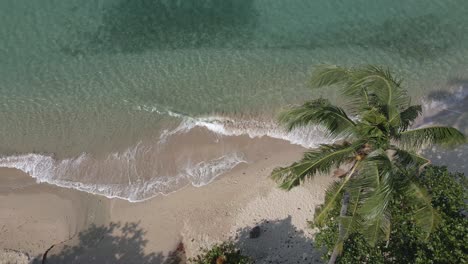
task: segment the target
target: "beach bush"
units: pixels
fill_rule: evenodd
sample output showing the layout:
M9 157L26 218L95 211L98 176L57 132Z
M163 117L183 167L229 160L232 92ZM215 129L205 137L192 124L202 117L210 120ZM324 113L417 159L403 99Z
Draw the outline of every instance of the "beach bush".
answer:
M242 255L240 250L233 243L225 242L220 244L216 244L209 249L202 249L202 253L196 256L195 258L189 259L189 263L198 264L249 264L254 263L249 257Z
M432 197L432 205L440 212L441 220L437 229L425 240L421 239L423 233L416 225L411 213L411 208L404 206L408 204L402 196L391 203L392 230L388 243L384 241L372 248L360 233L353 233L345 242L342 254L336 263L467 263L468 249L468 220L466 214L466 206L468 182L464 174L449 172L446 167L429 166L418 179L418 183L427 189ZM327 248L322 259L329 259L338 238L338 222L333 220L340 216L340 203L336 202L332 212L327 220L327 225L319 228L316 238L316 246Z

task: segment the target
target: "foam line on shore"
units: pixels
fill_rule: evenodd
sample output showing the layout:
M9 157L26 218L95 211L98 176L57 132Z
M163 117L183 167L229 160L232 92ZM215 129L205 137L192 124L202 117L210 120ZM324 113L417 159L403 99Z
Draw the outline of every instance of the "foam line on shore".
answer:
M135 110L151 112L176 118L181 120L180 125L171 130L164 130L160 137L160 142L164 143L170 136L188 132L194 128L201 127L221 136L239 136L246 135L252 138L258 138L266 136L287 141L293 144L299 145L308 148L312 148L317 147L321 144L330 143L338 139L329 137L326 133L326 130L319 126L315 126L302 128L296 128L291 131L287 131L283 128L279 126L275 120L259 120L254 118L244 119L218 115L196 117L192 117L184 114L171 111L162 107L143 105L135 106Z
M214 159L194 164L188 164L179 174L172 176L158 176L146 181L137 181L126 184L117 184L85 183L74 180L65 179L60 177L68 173L73 173L83 169L79 166L85 161L92 158L87 154L83 154L76 158L71 159L57 160L51 156L40 154L29 154L14 156L0 157L0 167L14 168L23 171L36 179L39 184L43 182L61 187L74 189L111 198L118 198L134 202L138 202L146 200L159 195L166 195L183 187L190 184L196 187L200 187L210 183L217 177L230 170L239 164L247 162L239 154L233 153ZM116 156L113 152L109 157ZM89 177L93 175L85 175Z

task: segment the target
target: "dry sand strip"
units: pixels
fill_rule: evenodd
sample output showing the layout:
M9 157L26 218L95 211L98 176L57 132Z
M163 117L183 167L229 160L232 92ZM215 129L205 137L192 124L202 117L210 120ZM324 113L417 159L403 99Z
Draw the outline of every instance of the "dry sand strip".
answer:
M310 182L289 192L277 189L274 182L268 177L274 167L288 164L300 158L304 149L300 147L272 140L270 149L263 153L259 153L254 163L241 164L209 185L197 188L190 186L166 196L159 196L143 202L131 203L124 200L104 198L75 191L42 184L36 184L8 191L2 190L0 197L0 204L2 224L2 239L0 247L26 252L31 256L44 253L51 245L72 238L68 243L59 244L47 253L48 263L62 263L73 260L77 263L167 263L162 260L177 248L188 257L196 255L201 247L208 247L214 243L232 239L249 254L255 257L261 263L314 263L318 262L318 252L312 247L313 231L307 227L307 221L312 219L315 206L323 202L324 190L333 179L325 176L321 176ZM259 238L250 238L249 233L256 225L259 230ZM3 176L14 172L11 170L0 170L0 180L8 178ZM27 175L14 175L24 177Z
M0 249L7 249L26 253L32 258L40 256L52 245L68 240L91 223L101 224L106 222L105 209L107 201L104 197L100 197L77 191L58 187L46 184L38 184L30 177L17 169L0 168Z

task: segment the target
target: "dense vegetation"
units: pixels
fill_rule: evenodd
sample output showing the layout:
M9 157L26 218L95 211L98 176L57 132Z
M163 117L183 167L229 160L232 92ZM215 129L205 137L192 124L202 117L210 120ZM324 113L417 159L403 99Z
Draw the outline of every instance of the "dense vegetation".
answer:
M466 205L468 181L463 174L455 173L449 173L445 167L435 167L431 166L416 180L423 187L427 189L432 197L432 205L440 212L441 220L439 226L429 237L426 242L420 239L423 231L417 226L412 215L412 210L403 196L397 197L390 206L390 210L393 217L392 221L393 227L389 241L380 243L375 247L371 247L366 241L363 236L358 233L352 233L345 242L346 246L343 250L342 256L338 259L337 263L444 263L466 263L468 254L468 220L466 216ZM339 217L340 205L336 202L331 213L326 220L328 224L319 230L316 236L316 242L318 246L324 246L329 249L325 254L323 258L328 259L337 239L338 223L332 220Z
M201 254L198 255L194 258L189 260L190 263L197 264L248 264L253 263L249 257L242 255L240 250L234 246L234 244L227 242L223 243L214 245L210 250L206 249L202 250Z

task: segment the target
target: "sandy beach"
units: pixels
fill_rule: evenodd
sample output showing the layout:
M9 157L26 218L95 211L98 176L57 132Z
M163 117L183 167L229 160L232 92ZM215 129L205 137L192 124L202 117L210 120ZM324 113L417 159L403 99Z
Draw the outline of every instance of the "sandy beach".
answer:
M38 184L31 178L18 170L0 169L0 203L1 235L0 248L26 253L32 259L42 259L47 250L46 263L178 263L197 254L200 248L230 239L234 240L244 251L264 263L271 261L275 263L314 263L319 261L319 254L312 246L313 231L307 227L307 221L312 219L315 206L323 202L324 190L333 178L321 176L289 192L279 190L268 176L274 167L287 164L301 157L304 148L279 140L264 139L269 147L259 154L257 162L239 165L210 184L202 187L188 186L166 196L161 195L143 202L131 203L124 200L107 198L45 184ZM249 238L249 232L255 225L261 228L261 236L255 239ZM167 260L168 255L176 256L171 261Z

